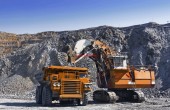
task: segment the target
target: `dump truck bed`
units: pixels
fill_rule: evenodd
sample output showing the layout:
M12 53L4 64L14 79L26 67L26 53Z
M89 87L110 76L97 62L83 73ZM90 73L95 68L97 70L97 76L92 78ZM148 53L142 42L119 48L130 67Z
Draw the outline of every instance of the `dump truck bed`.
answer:
M62 70L66 70L79 71L87 71L89 69L85 68L78 67L64 66L50 66L46 68L53 69Z

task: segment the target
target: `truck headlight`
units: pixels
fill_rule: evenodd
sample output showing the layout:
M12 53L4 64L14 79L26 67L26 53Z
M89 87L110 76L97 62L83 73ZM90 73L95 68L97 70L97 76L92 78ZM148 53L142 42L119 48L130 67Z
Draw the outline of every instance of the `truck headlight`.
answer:
M152 84L155 84L155 81L152 81Z
M86 88L90 88L92 86L89 84L85 84L84 87Z
M54 82L53 85L55 87L59 87L60 85L60 83L58 82Z

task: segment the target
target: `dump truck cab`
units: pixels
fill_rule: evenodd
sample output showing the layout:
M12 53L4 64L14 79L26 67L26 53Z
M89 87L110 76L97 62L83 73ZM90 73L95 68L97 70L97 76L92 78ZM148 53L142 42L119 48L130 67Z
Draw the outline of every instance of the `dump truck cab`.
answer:
M91 87L90 78L89 80L88 70L87 68L83 68L66 66L50 66L48 67L44 67L43 70L43 77L41 81L39 81L40 85L40 86L37 87L36 94L36 102L45 106L51 105L52 101L54 100L58 100L61 104L71 102L69 103L77 102L78 105L86 105L88 101L87 96L87 92L90 92L91 90L90 85Z

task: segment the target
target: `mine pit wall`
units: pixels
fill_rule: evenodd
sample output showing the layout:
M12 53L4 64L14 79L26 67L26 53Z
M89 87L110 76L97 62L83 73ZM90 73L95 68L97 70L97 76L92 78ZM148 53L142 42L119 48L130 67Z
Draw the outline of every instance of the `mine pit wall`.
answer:
M138 65L147 65L151 64L157 66L156 70L156 85L154 89L143 89L148 93L153 95L155 91L158 92L167 92L170 87L170 81L168 80L170 76L169 72L170 70L169 66L170 64L170 28L164 25L160 25L155 23L147 23L149 24L138 25L129 27L121 28L115 28L107 26L103 26L94 28L84 29L75 31L53 32L46 32L35 34L16 35L22 41L21 46L15 48L15 52L13 49L6 54L1 57L0 62L0 87L5 88L2 90L0 90L0 93L7 94L9 90L16 90L12 88L22 86L19 84L15 86L15 81L16 79L24 81L22 87L26 92L20 91L14 91L10 93L26 93L34 89L34 86L38 84L34 76L38 73L41 73L41 69L43 66L54 65L60 65L60 62L57 57L58 52L65 51L64 47L68 44L74 47L76 41L80 39L98 39L108 44L109 46L114 47L122 52L128 52L129 59L131 64ZM86 58L77 64L77 66L84 67L88 67L94 81L95 81L95 73L96 71L94 63L90 59ZM30 84L30 88L26 88L26 84ZM28 78L30 80L24 80ZM37 41L33 39L38 39Z

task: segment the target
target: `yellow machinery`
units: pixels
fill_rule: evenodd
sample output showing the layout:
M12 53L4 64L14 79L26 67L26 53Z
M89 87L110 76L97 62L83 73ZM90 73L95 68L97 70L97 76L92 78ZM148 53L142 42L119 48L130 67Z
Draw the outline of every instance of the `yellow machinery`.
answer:
M145 100L144 94L141 90L136 90L136 88L150 88L154 86L155 84L155 79L154 72L151 66L143 66L129 65L127 59L127 54L118 52L115 51L106 44L98 40L90 40L82 39L77 42L75 46L74 51L72 51L72 49L68 50L68 56L70 60L67 60L71 63L74 64L81 60L82 58L87 57L91 58L95 63L96 65L97 71L97 75L96 80L97 78L97 84L99 88L103 88L100 90L94 91L93 96L93 100L96 102L114 102L118 100L124 100L136 102L141 102Z
M67 102L72 102L72 103L76 102L79 105L86 105L88 101L87 96L87 92L91 91L90 85L92 84L89 81L88 73L88 69L87 68L83 68L66 66L50 66L48 67L44 67L43 70L43 79L39 80L40 86L37 86L36 93L36 103L38 104L42 104L43 106L47 106L51 105L53 100L59 100L61 105Z

